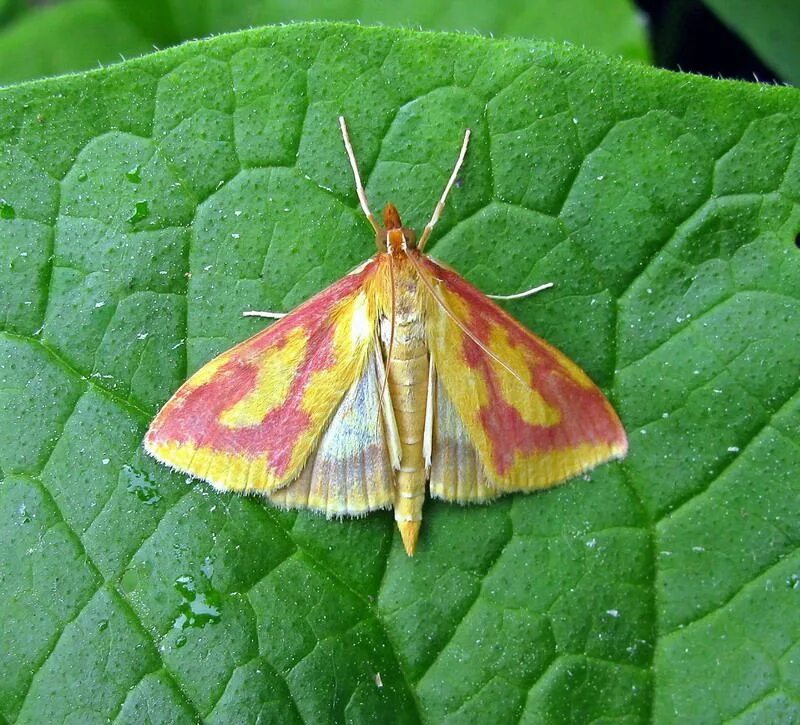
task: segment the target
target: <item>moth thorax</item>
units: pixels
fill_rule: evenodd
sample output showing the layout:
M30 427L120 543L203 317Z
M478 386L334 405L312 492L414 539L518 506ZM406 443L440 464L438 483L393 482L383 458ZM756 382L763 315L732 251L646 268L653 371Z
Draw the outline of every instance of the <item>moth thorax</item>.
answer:
M401 315L395 315L394 319L386 316L381 317L379 323L379 334L385 350L393 343L396 347L411 344L425 339L425 328L421 315L407 310Z

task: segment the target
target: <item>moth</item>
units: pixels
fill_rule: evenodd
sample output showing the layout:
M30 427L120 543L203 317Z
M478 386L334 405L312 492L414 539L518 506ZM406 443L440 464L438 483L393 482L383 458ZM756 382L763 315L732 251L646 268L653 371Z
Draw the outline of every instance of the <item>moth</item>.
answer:
M161 462L210 483L219 490L263 495L279 507L310 509L330 517L356 516L391 507L407 554L414 555L427 487L432 497L463 504L488 501L503 494L549 488L605 461L626 455L627 441L621 422L607 399L575 362L529 331L455 271L423 253L463 163L470 138L468 129L445 189L419 239L391 203L385 205L381 224L370 210L344 119L339 121L361 208L375 232L377 253L348 274L288 314L252 313L281 319L208 363L191 376L157 414L145 437L145 450Z

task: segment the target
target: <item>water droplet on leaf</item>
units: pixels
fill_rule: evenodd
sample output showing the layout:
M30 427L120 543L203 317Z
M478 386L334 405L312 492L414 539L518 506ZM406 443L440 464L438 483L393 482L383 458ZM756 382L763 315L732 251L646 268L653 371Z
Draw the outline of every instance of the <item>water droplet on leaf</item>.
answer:
M16 212L13 206L8 202L4 199L0 199L0 218L5 219L14 219L16 216Z
M147 201L137 201L135 204L135 212L126 220L132 224L137 223L145 219L149 216L149 205Z

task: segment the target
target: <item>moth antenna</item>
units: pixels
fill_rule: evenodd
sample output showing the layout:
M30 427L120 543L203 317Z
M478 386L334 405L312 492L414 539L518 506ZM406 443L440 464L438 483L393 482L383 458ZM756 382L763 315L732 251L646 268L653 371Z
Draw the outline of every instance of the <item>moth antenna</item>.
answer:
M364 188L360 176L357 164L349 136L345 120L343 116L339 116L339 122L347 155L354 175L356 189L360 204L363 211L376 233L378 234L383 230L370 210L368 204Z
M417 245L418 250L422 251L433 228L438 221L444 209L446 200L452 187L454 184L458 173L463 163L466 153L471 133L470 129L466 129L463 142L461 148L457 161L441 197L434 210L432 217L425 227Z
M488 294L487 296L492 299L499 300L512 300L521 299L535 294L539 292L553 287L554 283L548 282L522 292L506 295L498 295Z
M455 315L449 308L438 292L417 260L406 250L406 254L408 258L417 271L421 280L436 301L447 315L462 331L470 339L485 353L523 385L527 388L531 388L530 384L524 380L506 363L494 353L472 333L466 325L460 320Z
M289 314L287 313L270 311L244 311L241 316L248 317L259 317L273 319L281 319Z

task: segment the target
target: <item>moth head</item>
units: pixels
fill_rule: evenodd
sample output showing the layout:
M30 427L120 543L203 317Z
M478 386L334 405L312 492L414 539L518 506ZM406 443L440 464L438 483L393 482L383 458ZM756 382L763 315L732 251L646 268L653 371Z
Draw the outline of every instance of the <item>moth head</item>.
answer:
M384 249L390 254L398 254L407 249L414 249L417 245L416 233L411 229L403 226L398 211L393 204L387 203L383 211L383 228L379 232L376 240L379 251Z

